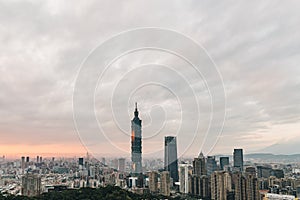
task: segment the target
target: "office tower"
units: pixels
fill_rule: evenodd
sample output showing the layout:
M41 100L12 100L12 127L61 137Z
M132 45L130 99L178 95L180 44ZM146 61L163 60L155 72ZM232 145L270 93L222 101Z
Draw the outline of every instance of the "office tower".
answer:
M36 174L27 174L22 177L22 186L21 191L22 195L27 196L36 196L40 194L41 194L41 177L40 177Z
M78 161L79 166L83 166L84 162L84 159L83 158L79 158Z
M157 193L158 191L158 173L155 171L151 171L149 174L149 189L151 193Z
M160 193L165 196L170 196L170 175L169 171L163 171L161 174L160 179L161 181L160 186L161 184Z
M26 158L26 162L27 164L30 160L28 156Z
M119 158L118 161L118 171L123 172L125 172L125 158Z
M234 191L235 200L245 200L247 199L246 194L246 180L245 178L240 171L234 171L232 175L232 180Z
M230 199L229 196L231 195L232 187L232 183L231 176L229 173L229 172L220 171L216 171L212 173L211 178L211 199L216 200L226 200Z
M172 136L166 136L165 139L165 155L164 159L165 171L169 171L170 172L170 176L173 180L173 182L177 182L179 181L178 170L177 150L177 146L176 137Z
M194 174L189 176L189 193L197 196L200 198L206 199L210 199L211 192L210 191L210 181L208 176L204 175L200 176Z
M179 171L179 176L180 188L180 192L182 193L186 193L184 194L188 193L189 186L188 185L188 174L189 176L188 169L189 171L188 166L187 164L180 164Z
M193 174L200 176L205 175L207 174L206 165L205 157L204 156L202 152L201 152L198 157L199 158L194 158L193 165Z
M39 156L37 156L36 159L36 163L39 163Z
M142 129L141 131L142 125L141 126L142 120L138 117L139 113L137 107L137 102L135 105L134 117L131 122L131 128L132 132L131 137L131 162L132 160L131 172L136 175L142 173Z
M256 178L256 174L252 172L246 172L246 194L247 200L256 200L260 198L259 193L258 179Z
M25 165L25 158L23 155L21 158L21 163L22 173L24 173Z
M229 157L220 157L220 170L225 170L224 167L229 165Z
M233 155L234 169L241 171L243 171L243 149L234 149Z
M40 157L40 163L44 162L43 161L43 159L41 155Z
M271 176L272 172L272 168L267 166L257 166L257 177L260 178L267 178Z
M213 172L218 170L217 163L215 159L215 156L208 156L207 159L207 175L211 175Z

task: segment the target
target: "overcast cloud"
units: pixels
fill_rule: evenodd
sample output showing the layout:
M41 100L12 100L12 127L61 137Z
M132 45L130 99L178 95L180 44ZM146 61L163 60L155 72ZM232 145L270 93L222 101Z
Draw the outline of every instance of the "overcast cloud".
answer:
M95 103L96 113L112 143L102 136L89 139L87 148L91 151L96 151L92 146L97 146L97 151L92 154L119 154L126 155L130 147L130 120L133 116L134 101L139 101L140 115L144 124L143 134L150 139L144 141L143 146L145 153L159 152L163 147L163 135L174 135L181 126L185 132L178 132L178 147L181 154L193 156L198 154L201 148L206 153L231 153L234 147L242 147L247 152L258 152L271 145L270 151L279 154L282 147L282 153L299 153L300 147L299 131L300 127L300 26L299 1L202 1L76 1L58 1L0 1L0 146L21 145L48 145L55 144L77 146L81 144L73 123L72 98L75 80L81 64L91 51L108 38L123 31L141 27L157 27L174 30L190 37L203 45L217 65L223 79L226 95L226 119L224 129L216 146L210 151L218 135L217 124L213 124L210 133L202 146L211 113L209 94L202 79L197 79L191 69L179 58L162 52L141 51L118 60L111 67L107 77L102 79L103 87L96 90ZM163 79L168 89L158 85L149 85L138 90L131 96L127 92L141 85L141 81L150 79L156 82ZM175 67L183 76L188 77L189 84L184 83L178 74L161 66L151 65L130 71L133 65L139 67L148 63L153 63ZM192 93L188 86L192 86L199 96L198 101L202 116L198 118ZM113 111L103 103L115 85ZM218 102L214 111L217 118L222 118L222 102ZM200 129L193 141L194 129L198 119L200 122ZM181 105L169 89L180 97ZM289 143L293 143L294 149L285 148ZM181 108L187 120L181 120ZM214 86L219 88L221 83L216 81ZM205 77L213 81L214 77ZM115 114L115 121L110 119ZM188 150L183 152L188 144Z

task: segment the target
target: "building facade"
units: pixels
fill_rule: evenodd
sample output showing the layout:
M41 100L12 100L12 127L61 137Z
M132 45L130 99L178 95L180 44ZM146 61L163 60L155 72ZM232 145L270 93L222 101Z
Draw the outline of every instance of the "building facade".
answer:
M224 166L225 168L225 166L229 166L229 157L220 157L220 170L225 170Z
M170 176L173 180L173 182L177 182L179 181L178 168L177 148L177 146L176 137L172 136L166 136L165 139L165 155L164 159L165 171L169 171L170 172Z
M243 149L234 149L233 155L234 169L236 169L240 171L243 171Z
M131 159L132 163L131 168L131 173L134 175L138 175L138 174L142 173L142 123L141 125L142 121L139 117L139 113L137 107L137 102L136 104L134 113L134 117L131 122Z
M21 191L22 195L31 197L33 196L37 196L41 194L41 177L39 175L35 174L28 173L22 177L22 186Z
M160 193L165 196L170 196L170 175L169 171L164 171L161 173L160 180L161 180L160 185L161 186L160 189Z
M204 156L202 152L201 152L198 157L199 158L194 158L193 165L193 174L200 176L205 175L207 174L206 161Z
M154 171L151 171L149 174L149 189L151 193L157 193L158 191L158 172Z

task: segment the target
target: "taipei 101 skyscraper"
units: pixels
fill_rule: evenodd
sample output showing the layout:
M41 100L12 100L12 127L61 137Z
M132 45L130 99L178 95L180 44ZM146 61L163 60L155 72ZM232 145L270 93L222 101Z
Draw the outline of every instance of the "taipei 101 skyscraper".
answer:
M135 106L134 117L131 121L131 160L132 162L131 173L135 175L142 173L142 137L141 133L142 133L141 129L142 125L141 127L142 120L138 117L139 113L137 107L137 103L135 103Z

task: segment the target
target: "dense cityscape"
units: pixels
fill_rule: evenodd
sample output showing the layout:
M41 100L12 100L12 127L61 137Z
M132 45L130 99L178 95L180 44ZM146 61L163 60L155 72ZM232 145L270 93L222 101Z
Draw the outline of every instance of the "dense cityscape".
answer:
M224 1L212 0L144 0L86 0L0 0L0 200L300 200L300 0L260 0L242 1L228 0Z
M297 199L300 195L300 165L295 162L286 163L280 162L267 163L257 158L246 160L242 149L233 149L233 156L215 156L205 155L201 152L193 158L177 158L177 141L175 136L165 136L164 147L164 159L142 159L142 121L139 117L137 103L131 123L132 132L131 139L131 159L125 158L106 158L96 159L87 153L85 157L73 158L44 158L40 156L33 158L25 156L15 160L6 160L4 155L0 161L0 190L3 196L19 195L32 197L47 193L85 188L101 188L111 186L115 186L133 193L141 195L149 194L156 195L157 199L170 198L199 199L230 200L289 199Z

